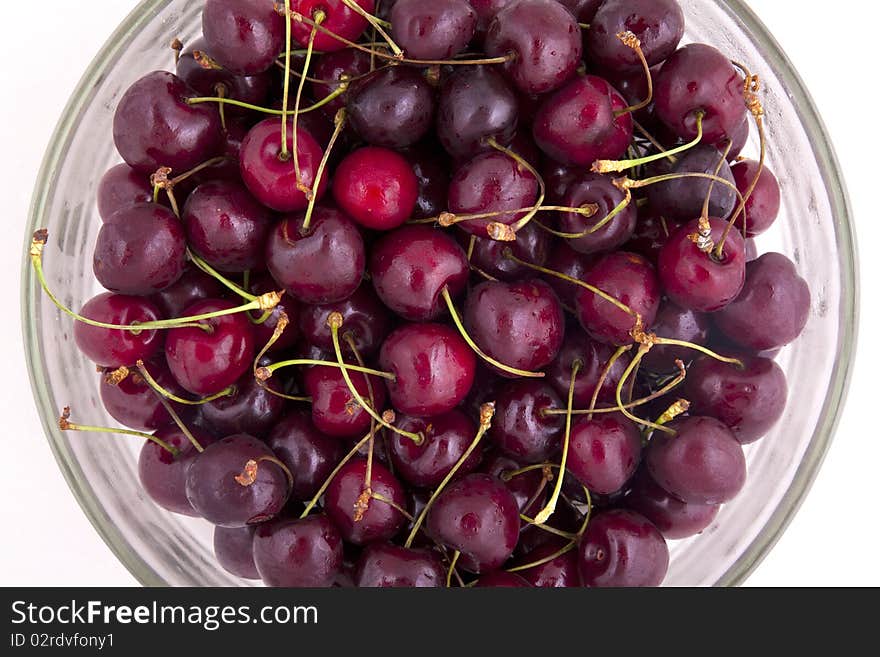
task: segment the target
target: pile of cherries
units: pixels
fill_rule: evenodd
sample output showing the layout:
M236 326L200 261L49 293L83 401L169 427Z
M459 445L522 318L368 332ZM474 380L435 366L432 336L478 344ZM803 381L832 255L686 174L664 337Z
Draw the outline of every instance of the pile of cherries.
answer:
M206 0L202 37L188 45L175 40L176 73L153 72L131 84L116 108L113 136L123 162L103 175L97 197L102 224L94 251L94 274L104 291L75 312L52 300L75 319L75 343L100 369L100 393L106 410L128 430L82 426L65 410L59 425L67 431L117 431L145 438L138 469L145 492L164 509L213 522L217 562L230 573L276 586L648 586L662 583L669 563L668 542L700 534L746 483L745 445L758 440L779 420L786 404L787 380L772 357L804 330L811 292L791 261L777 252L758 256L752 239L772 226L780 209L780 185L766 166L759 78L708 44L681 45L685 15L674 0ZM43 286L43 254L48 235L38 231L30 255ZM758 160L739 157L755 124L761 142Z

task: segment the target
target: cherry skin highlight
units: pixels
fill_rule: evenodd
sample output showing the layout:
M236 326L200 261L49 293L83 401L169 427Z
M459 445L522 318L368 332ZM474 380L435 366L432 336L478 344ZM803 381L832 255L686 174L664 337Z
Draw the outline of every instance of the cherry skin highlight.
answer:
M577 422L572 429L567 467L577 480L591 491L601 495L610 495L621 490L637 470L641 454L641 439L637 426L621 416L604 414L591 420L584 419Z

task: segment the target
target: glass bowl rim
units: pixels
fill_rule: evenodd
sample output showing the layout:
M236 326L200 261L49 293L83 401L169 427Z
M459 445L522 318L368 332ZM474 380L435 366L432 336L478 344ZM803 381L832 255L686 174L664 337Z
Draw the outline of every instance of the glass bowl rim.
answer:
M716 0L723 10L761 45L765 59L780 77L803 126L812 137L811 142L834 219L842 289L841 294L840 329L834 368L819 420L803 458L785 494L755 538L714 585L719 586L738 586L756 568L780 537L798 510L814 480L828 450L840 417L850 383L858 330L859 286L855 235L848 194L831 141L813 100L795 69L777 42L753 11L742 0ZM29 256L24 256L21 292L23 337L30 380L40 418L59 468L82 509L100 536L123 565L143 586L164 586L168 583L144 561L108 517L56 424L57 409L52 406L36 326L36 311L40 288L32 269ZM142 0L119 25L92 61L75 88L54 131L37 177L30 208L24 253L28 252L33 232L42 226L58 166L66 154L73 132L77 129L91 89L95 87L129 38L141 30L169 0Z

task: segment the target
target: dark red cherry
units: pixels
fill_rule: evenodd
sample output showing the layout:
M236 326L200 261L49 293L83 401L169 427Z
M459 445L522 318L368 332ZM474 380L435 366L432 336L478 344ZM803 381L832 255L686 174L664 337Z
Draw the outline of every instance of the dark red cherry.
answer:
M135 332L126 330L101 328L88 325L82 322L76 322L74 326L74 339L77 346L85 356L98 365L112 369L124 366L134 366L138 360L146 361L162 347L163 337L160 331L150 330ZM79 314L91 320L116 325L129 325L163 319L159 309L145 298L108 293L102 293L92 298L82 308Z
M644 587L660 585L668 572L669 552L663 536L651 522L636 512L624 510L613 510L598 514L593 517L580 541L579 550L580 572L583 585L590 587Z
M279 419L285 407L285 400L269 391L281 392L279 382L274 379L269 379L261 386L249 371L234 385L234 392L202 405L201 410L203 418L215 431L218 435L227 435L246 432L261 439Z
M355 576L355 585L360 588L393 587L444 587L446 572L436 553L426 550L405 548L388 543L375 543L366 547L359 559Z
M340 0L291 0L291 10L315 21L316 11L323 11L326 17L321 24L326 31L318 30L313 41L315 50L326 52L339 50L347 46L333 35L337 35L349 41L357 41L369 24L363 16ZM308 45L312 27L308 24L294 20L292 24L292 36L304 48ZM374 0L353 0L367 14L374 13L375 5Z
M170 424L156 431L154 435L179 451L178 455L174 456L162 447L151 441L146 441L141 449L138 460L138 474L141 485L149 497L161 507L175 513L196 517L200 515L188 501L185 488L188 471L198 454L192 442L177 426ZM194 427L190 432L203 448L213 443L213 437Z
M384 501L374 498L369 498L364 501L366 508L358 517L358 502L365 490L367 459L356 459L343 466L335 476L327 489L324 500L325 511L340 531L341 535L347 542L362 545L391 539L403 525L405 518L398 509ZM398 508L405 508L407 502L404 488L391 472L374 459L371 470L370 490L395 504Z
M694 220L678 228L671 236L660 252L658 260L658 272L667 296L681 307L701 312L714 312L722 309L739 296L745 282L746 266L744 254L744 241L737 229L731 230L724 244L723 255L719 260L713 253L703 253L691 237L700 231L700 220ZM722 239L727 223L717 218L709 218L711 229L711 239L716 242Z
M476 28L477 18L476 12L466 0L397 0L391 10L390 19L393 37L408 57L414 59L443 60L452 58L464 50L473 37Z
M322 305L304 306L299 313L299 328L305 338L309 343L329 352L334 350L330 330L326 321L332 312L339 312L343 317L341 336L351 336L357 350L362 356L369 356L376 352L391 329L391 320L389 311L380 301L369 283L363 283L351 296L342 301ZM351 348L346 340L342 340L341 345L344 352L350 354Z
M119 210L102 224L98 234L93 260L93 271L100 284L111 291L135 295L150 295L176 282L183 273L186 260L186 238L180 222L170 210L157 204L143 203Z
M545 264L546 268L574 279L582 281L591 267L597 260L593 257L579 253L571 248L566 240L559 240L552 249ZM542 274L542 278L553 288L562 302L569 307L574 307L576 299L583 288L553 275Z
M409 161L417 178L419 195L412 215L413 219L421 219L437 216L446 208L446 204L450 177L449 165L439 152L439 148L434 144L428 143L421 146L412 147L403 152Z
M711 323L707 315L682 308L668 300L661 306L651 327L651 331L662 337L683 341L698 345L705 346L708 342ZM642 365L652 371L661 373L674 372L678 369L674 363L678 359L686 363L694 358L695 352L687 348L664 345L655 345L643 358Z
M290 487L288 476L278 464L273 462L274 454L262 441L245 434L236 434L211 444L195 457L186 474L186 495L196 512L213 524L228 527L241 527L267 521L280 512L288 498Z
M480 577L475 586L478 587L500 587L507 588L528 587L532 586L522 577L515 573L510 573L503 570L497 570L484 575Z
M104 407L113 418L128 427L140 431L152 431L171 423L172 419L161 402L159 396L148 384L138 371L132 372L121 381L113 383L108 375L113 370L107 370L100 374L100 394ZM189 394L177 384L162 358L148 363L147 368L150 374L162 388L185 399ZM175 410L179 413L183 412L183 406L175 403Z
M729 428L716 419L702 416L691 416L674 422L668 425L677 435L655 432L646 453L646 461L649 472L656 482L673 495L684 502L698 504L715 504L731 501L743 487L746 477L746 464L742 448Z
M266 585L277 587L320 588L331 586L343 568L343 541L336 527L324 514L299 519L281 519L262 525L256 529L253 546L254 562L261 577Z
M495 394L496 409L489 435L492 441L501 452L524 464L535 464L547 461L559 449L564 419L561 415L545 415L545 411L552 409L557 410L564 407L563 403L552 387L542 381L523 379L509 382Z
M380 350L379 361L381 369L393 373L396 379L386 381L392 406L399 412L417 417L430 417L449 412L465 399L473 383L476 365L476 356L467 344L454 329L440 324L407 324L393 332L385 341Z
M616 299L640 315L644 326L650 326L653 322L660 304L661 290L654 267L640 255L619 251L604 257L592 267L585 278L585 282ZM588 289L583 287L576 300L577 313L582 325L589 335L599 342L615 345L626 345L632 342L631 332L635 325L635 317Z
M499 453L488 457L480 468L481 471L499 479L514 496L520 513L533 518L543 506L546 499L546 486L542 487L543 473L539 470L534 470L506 479L508 475L520 469L520 464Z
M477 429L474 422L458 409L445 414L426 419L403 416L398 417L395 426L403 430L423 435L424 441L419 444L407 437L396 434L391 435L391 456L395 469L403 480L414 486L430 489L436 488L449 473L474 440ZM457 471L456 476L464 476L479 467L481 456L480 450L475 450Z
M427 516L426 527L428 534L447 547L461 552L460 567L469 572L484 573L497 569L510 557L518 540L520 525L519 512L515 498L500 480L490 475L474 473L450 484L436 499Z
M218 393L234 383L247 371L251 369L254 356L254 340L250 322L240 313L198 321L200 325L210 327L210 332L196 327L177 327L166 331L165 354L169 369L181 386L193 394L206 396ZM229 301L217 299L206 299L184 309L184 316L193 316L234 308L235 304Z
M546 263L551 242L549 234L531 221L516 233L516 242L510 243L463 234L464 241L475 239L474 246L471 256L471 263L487 274L500 280L509 282L534 276L533 270L504 256L505 249L511 249L514 256L521 260L540 266Z
M635 230L632 237L623 248L629 251L640 254L651 262L656 264L659 257L659 252L666 243L672 233L678 228L678 224L653 213L646 207L646 211L640 211Z
M562 206L577 208L582 208L588 205L597 205L595 214L588 218L581 214L573 212L560 212L558 228L561 232L579 234L591 230L613 212L625 198L624 192L615 186L611 177L597 174L587 173L576 179L568 188L561 201ZM626 243L633 235L637 222L637 211L634 203L630 202L603 227L597 231L575 239L566 240L567 244L576 251L586 254L590 254L614 250Z
M782 347L792 342L803 332L810 314L811 294L807 283L798 273L794 263L785 256L778 253L767 253L747 265L744 288L735 301L714 316L716 325L725 336L739 345L755 351L770 350Z
M151 299L163 312L166 317L180 317L185 308L205 298L216 298L222 296L224 289L216 279L200 270L193 263L187 263L181 276L176 282L153 295Z
M558 87L573 75L581 59L582 49L581 31L575 18L567 9L554 0L515 0L499 11L489 25L484 42L484 48L488 56L503 56L512 53L516 56L505 63L504 68L520 91L531 94L545 93Z
M782 416L786 405L788 390L784 371L770 358L740 356L743 368L707 357L701 357L692 366L689 371L683 396L691 402L691 413L715 417L729 427L740 444L752 443L766 435Z
M578 421L571 430L567 470L592 492L602 495L610 495L621 490L634 474L639 463L641 454L641 438L638 428L630 421L619 415L602 414L595 416L592 420L584 419Z
M256 526L249 526L241 528L228 528L215 526L213 537L213 547L215 556L218 562L224 569L232 574L245 579L258 580L260 576L254 563L253 550L254 534L256 530Z
M182 173L208 159L218 151L222 143L220 116L215 105L210 103L191 105L186 101L199 95L179 78L171 73L156 71L141 78L126 91L117 105L113 123L113 136L116 147L123 159L132 167L148 175L153 173L160 167L170 167L174 172Z
M425 321L435 319L448 311L442 294L445 287L453 297L459 295L466 286L470 271L465 253L452 237L442 231L425 226L404 226L385 236L373 246L370 261L370 276L377 294L384 304L399 315L412 321Z
M301 124L297 125L296 136L297 161L293 158L294 138L293 120L289 118L287 134L288 157L284 157L281 146L281 119L270 118L262 121L252 128L241 143L240 156L241 177L246 187L261 204L280 212L293 212L305 209L309 202L302 188L311 189L315 181L318 167L323 156L323 149L313 136ZM326 190L327 178L323 177L318 185L317 196L319 201ZM298 162L299 176L296 167Z
M99 214L103 222L108 219L119 210L143 203L152 202L153 192L150 182L150 175L136 170L124 162L109 169L102 177L99 183L97 193L97 202Z
M206 43L213 57L225 68L238 75L259 73L268 70L284 48L285 20L275 9L275 4L258 0L208 0L202 12L202 29Z
M713 522L719 511L721 505L703 504L688 504L679 500L666 491L651 478L647 471L642 469L636 477L632 491L626 498L626 506L642 515L654 524L667 540L679 540L699 534Z
M253 323L253 329L255 344L261 349L272 337L282 313L286 314L289 322L280 337L269 349L269 354L277 353L294 346L299 336L298 318L301 314L301 307L291 294L285 294L266 320L262 323ZM250 284L250 290L252 294L261 295L279 290L279 286L269 274L265 273L252 278ZM251 319L255 322L263 317L264 311L257 310L250 312Z
M573 365L576 360L580 361L581 366L575 379L573 402L576 408L587 408L591 402L595 389L615 350L609 346L595 341L588 336L578 327L572 325L568 327L565 341L558 355L547 371L547 381L551 384L562 399L567 399ZM630 362L631 358L630 354L622 354L611 367L598 394L597 403L613 404L615 400L615 391L619 381Z
M303 376L305 392L312 398L311 410L313 423L318 430L328 435L341 438L354 438L362 436L369 430L372 419L353 396L338 368L320 366L307 369ZM369 393L372 388L377 413L382 413L385 407L386 391L381 378L369 376L369 386L365 374L357 372L349 372L350 378L355 388L364 401L369 401Z
M536 566L517 571L517 574L527 581L531 586L545 588L580 587L579 561L577 550L570 550L557 556L551 560ZM554 537L548 541L514 560L514 566L522 566L549 558L558 552L567 545L568 541L559 537Z
M266 264L275 281L301 302L313 304L325 304L342 300L353 294L361 282L365 268L365 249L362 236L354 222L339 210L317 206L313 213L308 230L303 235L304 215L292 215L279 222L269 236L266 247Z
M733 188L717 181L708 179L686 177L653 184L647 188L648 198L653 212L675 222L689 221L702 215L706 196L710 197L708 209L710 216L728 219L737 205L737 195ZM692 173L714 175L727 181L730 185L734 185L734 178L729 165L720 151L713 146L707 145L698 145L679 155L675 164L669 167L666 161L661 162L656 174L687 174Z
M331 52L327 52L318 57L311 75L315 80L311 83L311 95L316 102L322 101L329 95L338 89L344 80L349 81L369 73L371 58L369 54L353 48L346 48ZM329 116L334 116L338 110L346 105L347 91L340 96L327 103L322 109Z
M343 448L341 442L320 432L312 422L309 413L298 409L287 414L272 430L267 439L267 443L279 459L290 469L293 476L293 483L291 489L291 498L295 500L308 500L312 498L343 456Z
M745 236L752 237L759 235L767 231L773 224L778 216L781 202L781 194L778 181L772 171L765 167L758 176L758 162L746 159L738 162L731 169L737 188L742 195L746 194L757 176L757 183L751 195L746 203L745 212ZM737 221L737 227L743 232L743 220L741 216Z

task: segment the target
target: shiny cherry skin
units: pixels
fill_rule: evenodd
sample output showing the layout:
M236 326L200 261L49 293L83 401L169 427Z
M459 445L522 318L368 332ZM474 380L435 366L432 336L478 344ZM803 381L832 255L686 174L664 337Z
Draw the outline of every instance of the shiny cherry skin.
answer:
M710 216L726 219L730 217L739 200L733 187L734 177L728 164L719 150L709 145L698 145L679 156L675 164L670 167L662 166L657 169L656 174L684 174L693 173L714 175L727 181L731 187L714 180L695 178L684 178L666 181L649 186L647 191L650 204L654 213L674 222L685 222L701 216L706 197L710 197L708 209ZM661 165L669 164L664 161Z
M373 147L364 147L351 152L338 165L332 184L333 197L339 207L362 226L371 230L388 231L398 227L411 217L418 199L418 181L410 164L403 156L387 148Z
M276 458L270 449L261 441L246 434L236 434L211 444L195 457L186 474L186 495L196 512L213 524L232 528L265 522L281 511L289 495L290 483L283 469L270 459Z
M332 52L346 47L345 43L333 36L337 35L349 41L357 41L369 24L363 16L340 0L291 0L291 10L315 21L316 11L323 11L326 18L321 24L327 31L317 31L314 38L314 49L324 52ZM292 35L302 48L307 47L312 29L311 25L293 20L292 25ZM353 0L366 14L373 14L375 9L375 0Z
M449 211L455 214L478 214L498 212L503 213L490 218L465 221L456 224L465 232L482 237L490 237L486 229L493 223L512 224L526 215L526 211L516 213L510 211L533 206L538 194L538 183L533 174L519 165L516 161L504 153L495 151L481 154L461 165L456 171L450 184L448 200Z
M566 240L558 240L551 250L544 266L548 269L577 280L583 280L589 270L596 261L594 257L585 255L573 250ZM552 275L542 273L542 278L554 289L562 303L569 307L574 307L577 297L583 288Z
M473 339L488 355L509 366L526 371L539 371L551 363L558 353L564 340L565 322L562 308L557 296L550 286L540 279L532 279L524 282L508 283L487 281L473 288L468 296L464 312L464 321Z
M216 279L200 270L193 263L187 263L181 276L176 282L153 295L151 299L161 310L165 317L180 317L185 308L205 298L216 298L222 296L224 289Z
M681 307L701 312L714 312L722 309L739 296L745 282L746 268L743 237L736 229L731 230L724 244L723 254L720 259L699 249L690 236L699 232L699 220L695 220L681 226L669 239L660 252L658 260L658 272L667 296ZM711 239L716 242L722 238L727 223L717 218L710 217Z
M809 318L811 303L811 294L808 284L798 273L795 264L785 256L778 253L767 253L746 265L745 283L741 294L728 306L714 316L716 325L726 337L745 348L758 351L780 348L794 341L803 331Z
M213 546L215 557L222 568L234 575L245 579L258 580L260 576L254 563L253 550L254 536L256 529L255 525L241 528L228 528L215 526L213 537Z
M153 173L160 167L170 167L175 173L182 173L215 155L222 145L220 117L215 105L210 103L191 105L186 101L199 95L175 75L160 70L140 78L124 93L117 106L113 123L113 136L116 147L122 157L131 167L148 175Z
M328 516L338 528L343 539L356 545L366 545L372 542L390 540L403 525L405 518L401 512L386 502L375 498L370 498L366 503L366 509L360 519L355 519L356 505L365 489L367 459L356 459L345 464L334 477L326 492L324 500L324 509ZM372 464L370 487L372 492L390 500L400 508L405 508L407 502L404 488L397 478L379 462L374 460Z
M572 325L567 328L566 338L560 351L547 371L547 381L553 386L560 398L567 399L574 361L579 360L582 364L575 378L573 401L576 408L587 408L591 402L595 389L613 354L615 349L605 344L597 342L588 336L578 327ZM598 394L597 401L612 405L615 400L615 391L619 381L631 360L630 354L623 354L612 365Z
M269 236L266 246L266 264L275 281L297 299L307 304L323 304L341 301L354 293L361 283L366 263L365 247L362 235L354 222L339 210L318 206L313 212L308 230L303 235L304 215L291 215L278 222Z
M417 443L405 436L391 434L390 440L391 458L396 471L403 480L413 486L429 489L437 488L474 441L477 429L473 421L458 409L428 419L399 416L395 424L399 429L423 435L423 442ZM455 473L458 478L475 470L481 462L481 452L475 449Z
M258 0L207 0L202 13L202 31L208 48L212 55L223 67L237 75L261 73L269 69L284 48L285 20L275 9L274 5Z
M543 267L547 260L551 242L549 234L531 221L516 233L516 241L512 243L473 236L463 235L465 243L474 238L474 246L471 256L471 263L487 274L500 280L510 282L534 276L533 270L506 257L505 250L509 248L516 258Z
M572 428L569 449L568 471L592 492L602 495L610 495L621 490L634 474L639 464L641 453L641 437L637 427L629 420L617 414L597 414L591 421L585 418L578 421Z
M770 358L738 356L744 368L714 360L706 356L698 359L689 370L683 394L691 403L691 413L714 417L729 427L740 444L748 444L763 438L780 419L785 409L788 393L785 372Z
M591 230L602 221L606 219L625 199L624 193L613 184L613 179L609 176L588 173L577 178L568 188L560 204L567 207L581 208L589 204L597 206L596 213L591 217L572 212L559 212L558 230L565 233L578 234ZM584 254L591 254L615 250L623 245L633 236L637 222L638 214L634 203L630 202L603 227L597 231L577 238L566 240L567 244L574 250Z
M291 489L291 499L304 501L312 498L343 456L343 446L339 440L321 433L312 422L310 414L301 410L293 410L273 427L267 439L267 443L279 459L290 469L293 476L293 483Z
M667 540L681 540L701 533L714 521L720 509L720 505L706 504L689 504L682 502L666 491L653 480L648 472L643 468L635 478L633 488L625 500L626 507L642 515L657 527Z
M386 235L373 246L369 265L370 277L377 295L387 307L402 317L412 321L426 321L435 319L446 313L447 307L442 295L445 288L453 297L458 296L466 286L470 271L465 252L448 233L425 226L404 226Z
M601 513L593 517L580 541L578 550L581 579L584 586L591 587L653 587L661 584L667 573L669 561L668 547L661 533L651 522L639 514L629 510L614 510Z
M165 354L170 371L183 388L196 395L205 396L215 394L234 384L243 374L251 369L255 351L253 333L250 322L240 313L198 321L201 325L211 327L210 333L198 327L177 327L166 331ZM194 316L234 308L235 304L227 300L215 299L205 299L185 309L184 316Z
M509 382L496 393L496 410L489 433L490 439L502 453L524 464L535 464L547 461L559 449L564 420L560 415L544 415L546 410L564 408L564 404L551 386L540 380L521 379Z
M269 354L276 354L294 346L299 336L298 319L302 307L291 294L284 294L267 319L261 323L252 325L255 343L260 349L272 338L283 312L287 317L289 322L279 338L269 349ZM250 283L250 293L257 295L280 291L280 287L268 273L252 276ZM264 314L263 310L250 311L251 318L256 322L261 319Z
M355 575L355 585L360 588L372 588L403 587L412 588L445 587L446 570L435 552L422 549L410 549L387 543L373 543L364 550L358 562Z
M124 366L133 367L139 359L146 361L162 347L163 336L161 331L147 330L138 332L116 329L99 328L80 322L76 322L73 329L75 344L85 356L98 365L112 369ZM146 298L108 293L102 293L89 300L79 312L82 316L95 321L117 325L128 325L164 319L158 308Z
M512 53L516 56L502 65L518 89L529 94L542 94L557 88L573 75L581 59L582 49L582 35L576 19L566 8L553 0L517 0L510 3L498 12L488 26L483 46L488 57L503 56Z
M298 184L310 190L315 182L318 167L323 156L323 149L309 131L299 124L295 133L299 175L298 179L292 150L294 146L294 132L292 119L288 119L287 141L288 147L288 157L284 158L281 147L281 118L268 118L255 125L247 134L241 144L239 160L242 180L253 196L263 205L280 212L293 212L305 209L309 203L307 197ZM322 177L317 190L317 199L321 199L326 190L326 177Z
M329 352L333 350L331 333L326 321L332 312L339 312L344 318L340 336L351 336L358 353L365 357L370 356L376 352L391 329L391 318L389 310L382 304L369 283L364 282L351 296L342 301L327 304L304 306L299 313L299 327L302 334L309 343ZM341 341L343 353L350 354L351 348L346 339Z
M332 586L343 567L343 541L337 528L325 515L320 514L301 519L281 519L261 525L255 531L253 547L254 561L258 572L266 585L276 587L321 588Z
M425 526L428 534L450 549L461 551L459 566L466 571L478 574L497 570L512 554L518 540L520 525L519 512L515 498L500 480L490 475L473 473L449 485L436 499L428 513Z
M311 84L311 96L317 102L324 100L327 96L336 91L343 82L343 78L348 81L370 73L371 58L369 54L353 48L346 48L322 54L315 63L314 72L310 75L315 79ZM328 102L322 109L327 116L334 117L337 111L345 106L348 93L347 89L342 95Z
M307 369L303 376L304 389L312 401L311 410L312 420L318 430L325 434L339 438L357 438L362 436L369 430L372 419L353 396L338 368L318 366ZM366 375L358 372L349 372L350 379L358 393L365 401L369 401L370 389L373 393L377 413L381 414L385 407L386 391L381 378L370 376Z
M633 129L632 116L629 112L615 116L616 111L625 109L628 105L621 95L604 79L593 75L588 75L575 78L542 102L535 117L532 132L535 142L544 153L561 163L588 167L600 159L617 159L625 153L632 140Z
M127 427L140 431L153 431L172 422L171 418L156 393L138 372L131 372L121 381L111 384L109 375L113 370L107 370L100 374L100 393L103 406L112 417ZM174 379L163 359L157 359L146 364L149 373L162 388L178 396L185 398L189 395ZM183 405L173 404L177 413L183 413Z
M545 588L580 587L579 560L577 550L570 550L542 564L517 571L518 575L527 581L531 586ZM555 537L545 543L536 547L514 561L514 566L522 566L551 557L567 545L567 540L559 537Z
M617 299L641 316L644 326L650 326L653 322L660 305L661 289L654 267L641 255L618 251L604 257L592 267L586 277L585 282ZM635 326L635 317L584 287L577 297L576 308L581 324L590 336L603 343L620 346L632 343L631 331Z
M509 588L532 587L522 576L515 573L510 573L503 570L496 570L480 577L475 586L479 588L488 587Z
M757 182L745 206L745 230L742 229L744 221L741 216L737 221L737 227L748 237L754 237L767 231L776 220L779 214L781 202L781 193L778 181L772 171L765 166L759 175L759 163L753 160L748 159L737 162L731 169L737 188L744 196L748 191L757 177Z
M445 325L429 323L425 324L407 324L394 331L385 341L380 349L379 362L381 370L393 373L396 379L385 381L393 407L399 412L416 417L430 417L449 412L466 398L473 383L476 365L476 357L471 349L455 330Z
M446 207L450 176L449 165L439 153L439 149L436 144L426 142L403 151L413 169L418 182L418 196L415 209L412 214L413 219L421 219L438 216Z
M672 422L668 425L677 435L658 432L653 435L646 453L647 468L654 480L666 490L682 501L695 504L716 504L730 501L740 492L746 480L746 464L742 448L729 428L715 418L700 416L692 416Z
M279 382L274 379L269 379L261 386L250 372L246 372L234 385L234 392L202 405L201 410L202 416L217 435L228 435L245 432L259 438L263 438L282 415L285 405L285 400L269 391L281 392Z
M124 162L109 169L102 177L99 183L97 193L97 202L99 215L104 222L119 210L143 203L152 202L153 192L150 183L150 175L136 170Z
M186 261L186 237L180 222L169 209L157 204L145 203L121 209L103 223L99 231L93 258L93 272L99 283L111 291L134 295L150 295L176 282L183 273Z
M711 322L708 315L681 308L671 301L667 301L661 305L650 331L661 337L669 338L704 346L708 345ZM668 373L678 371L675 362L678 358L685 363L693 359L695 352L687 348L667 345L655 345L642 359L642 365L652 371L660 373Z
M188 471L199 453L187 436L175 424L168 424L158 430L154 435L179 451L176 457L152 441L145 441L138 458L138 476L142 487L149 497L159 506L175 513L195 517L200 515L192 506L186 495L186 481ZM205 432L195 427L190 431L202 447L207 447L213 442L213 438Z
M697 112L702 110L705 114L702 122L704 143L714 144L735 134L746 114L746 107L743 97L743 78L726 56L713 47L705 44L690 44L674 52L665 62L655 81L655 114L677 136L688 141L697 137Z
M632 32L639 40L649 67L661 63L674 53L684 34L685 22L684 13L676 0L609 0L604 2L590 22L590 28L586 33L586 48L590 61L604 69L621 73L641 71L642 65L635 51L622 43L617 34L627 31Z
M413 59L442 60L450 59L462 52L473 38L477 22L477 13L466 0L397 0L392 7L390 18L393 37L408 57Z

